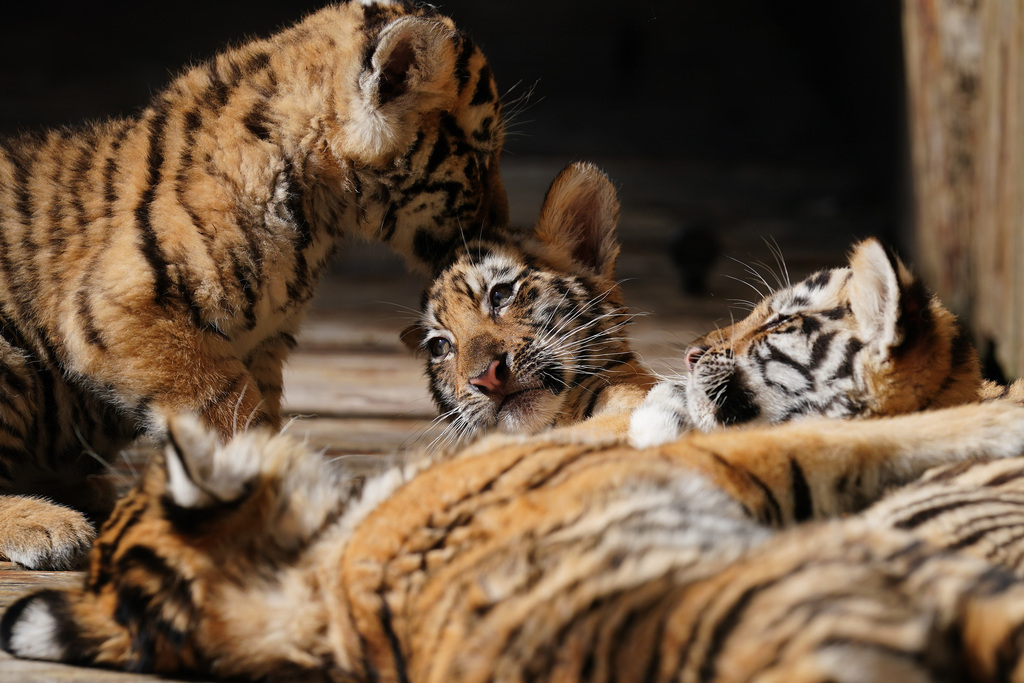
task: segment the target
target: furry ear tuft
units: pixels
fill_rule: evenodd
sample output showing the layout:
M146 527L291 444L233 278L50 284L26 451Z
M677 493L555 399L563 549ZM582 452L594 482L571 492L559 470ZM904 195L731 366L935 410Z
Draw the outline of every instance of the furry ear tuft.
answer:
M446 75L451 73L454 67L453 31L441 23L409 16L397 19L383 29L369 59L369 68L360 79L364 94L371 104L381 109L409 98L408 108L427 106L425 100L442 97L445 93Z
M896 256L889 253L877 239L871 238L856 245L850 258L852 275L850 300L852 309L864 336L879 353L887 355L895 348L911 342L929 322L929 297L925 289Z
M556 177L545 198L536 230L537 238L555 252L564 252L574 263L607 278L613 278L619 245L615 235L619 214L619 204L614 187L605 174L591 163L575 163L566 168Z
M185 508L199 508L208 507L220 502L202 483L212 475L214 457L218 444L216 436L204 428L194 416L182 415L169 420L167 442L165 448L165 465L167 473L167 491L176 504Z

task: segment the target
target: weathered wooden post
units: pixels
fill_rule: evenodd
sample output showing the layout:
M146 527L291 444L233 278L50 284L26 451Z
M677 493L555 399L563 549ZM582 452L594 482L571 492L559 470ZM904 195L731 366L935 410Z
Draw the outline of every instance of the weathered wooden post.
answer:
M1024 374L1024 123L1024 0L904 0L904 33L912 156L915 262L939 295L969 324L979 344L990 346L1003 371L1014 378Z

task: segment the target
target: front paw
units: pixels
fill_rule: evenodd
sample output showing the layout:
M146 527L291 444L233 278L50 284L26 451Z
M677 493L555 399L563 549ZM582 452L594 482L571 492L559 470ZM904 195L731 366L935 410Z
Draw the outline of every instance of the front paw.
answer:
M686 389L683 383L665 381L654 386L641 404L631 416L628 436L630 445L636 448L646 448L674 441L691 428L687 419Z
M27 568L37 570L66 570L78 568L84 563L96 533L83 514L73 509L37 497L7 495L0 497L0 555Z

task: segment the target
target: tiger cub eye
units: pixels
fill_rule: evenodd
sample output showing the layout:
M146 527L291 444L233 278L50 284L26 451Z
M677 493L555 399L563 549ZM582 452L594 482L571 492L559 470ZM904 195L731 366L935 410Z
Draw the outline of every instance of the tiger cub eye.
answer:
M448 339L441 337L437 337L430 340L427 345L430 354L434 359L446 356L450 351L452 345Z
M512 283L503 283L494 286L491 290L489 297L491 307L494 309L499 309L511 301L514 289Z

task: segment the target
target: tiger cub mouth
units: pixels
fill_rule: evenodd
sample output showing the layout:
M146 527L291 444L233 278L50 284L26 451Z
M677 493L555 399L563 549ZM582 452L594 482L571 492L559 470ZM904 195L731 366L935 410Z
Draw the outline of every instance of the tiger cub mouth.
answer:
M516 390L504 396L497 406L496 411L499 415L506 412L523 412L535 406L545 389L538 386Z

